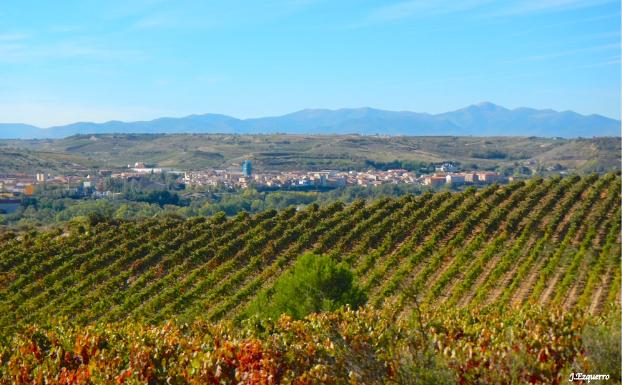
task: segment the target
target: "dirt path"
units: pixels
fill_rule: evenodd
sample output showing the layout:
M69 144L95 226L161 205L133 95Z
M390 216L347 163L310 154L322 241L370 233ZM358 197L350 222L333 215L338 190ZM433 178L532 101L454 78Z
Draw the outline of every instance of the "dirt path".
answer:
M620 267L618 265L617 267L609 268L602 278L601 283L596 289L592 297L590 304L589 310L589 314L597 314L601 312L605 303L605 300L608 293L613 280L613 269Z
M482 272L474 282L470 289L463 296L458 302L457 307L463 307L469 304L472 300L475 295L477 290L483 283L487 278L497 264L500 259L504 253L496 253L486 264L483 268ZM509 240L504 243L507 245L507 242L513 240Z
M489 304L495 301L502 295L504 290L510 285L512 279L516 273L519 268L521 263L527 258L529 257L529 254L534 245L537 241L537 238L531 238L528 244L524 246L524 252L520 255L518 259L514 261L512 268L502 275L496 284L488 294L484 302L485 304Z
M530 271L526 278L522 282L514 293L510 302L514 305L522 305L529 297L534 287L539 276L539 272L548 259L548 258L553 251L549 250L544 252L531 267Z
M574 307L584 290L587 283L588 277L589 266L593 266L600 253L600 247L592 249L588 256L584 256L579 267L579 274L566 295L562 302L562 306L564 310L568 310Z
M552 279L550 279L547 286L541 295L538 302L544 305L548 303L557 283L560 279L565 271L564 267L556 270L556 272Z

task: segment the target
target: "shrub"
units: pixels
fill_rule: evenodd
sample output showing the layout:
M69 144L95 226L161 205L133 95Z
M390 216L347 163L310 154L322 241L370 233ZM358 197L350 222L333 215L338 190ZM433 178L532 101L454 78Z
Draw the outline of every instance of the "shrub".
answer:
M271 290L258 296L254 302L249 306L249 313L258 315L261 317L277 319L281 314L287 314L299 320L312 312L329 311L335 310L347 304L355 309L366 301L366 295L356 284L352 272L347 269L345 265L339 264L329 256L312 254L308 253L300 257L289 271L280 276Z
M620 371L622 358L620 342L622 340L621 331L621 322L620 309L614 306L612 306L608 313L603 316L598 318L595 322L586 326L583 332L583 345L589 367L586 372L594 374L609 374L611 383L620 383L622 379Z

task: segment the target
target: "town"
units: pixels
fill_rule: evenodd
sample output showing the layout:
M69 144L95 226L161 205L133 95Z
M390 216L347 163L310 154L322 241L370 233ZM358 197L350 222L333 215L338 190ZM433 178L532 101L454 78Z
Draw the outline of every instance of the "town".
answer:
M437 168L437 172L431 175L421 175L417 176L414 172L402 169L355 171L324 170L318 171L295 171L252 174L251 161L244 161L241 172L232 172L224 170L213 170L201 172L183 172L183 182L189 187L204 186L224 186L235 189L253 187L260 189L307 188L336 188L348 186L359 186L372 187L387 184L418 184L436 187L446 184L450 185L503 183L509 180L497 172L456 172L456 167L451 164L444 164Z
M34 195L40 188L54 188L79 196L97 198L114 197L115 192L106 189L104 181L108 178L119 181L140 181L156 174L172 175L181 190L196 191L214 190L229 191L252 188L262 191L293 190L307 191L312 190L327 190L349 186L373 187L388 184L414 184L433 187L502 183L512 181L512 177L506 177L497 172L483 171L460 171L452 162L439 165L434 173L417 175L412 171L401 169L354 171L325 170L317 171L291 171L254 173L251 160L245 160L238 170L211 169L200 171L182 171L151 167L142 162L138 162L123 169L115 170L100 170L84 176L78 175L56 175L41 173L30 175L22 173L0 175L0 213L10 213L20 205L22 198Z

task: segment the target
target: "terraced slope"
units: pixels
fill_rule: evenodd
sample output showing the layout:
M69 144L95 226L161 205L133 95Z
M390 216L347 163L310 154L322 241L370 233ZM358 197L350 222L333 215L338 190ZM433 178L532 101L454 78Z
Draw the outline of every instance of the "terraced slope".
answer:
M597 176L539 179L459 193L440 193L356 203L347 206L337 203L324 207L311 206L301 210L268 211L253 216L242 214L229 219L222 215L187 220L155 219L139 222L109 222L35 234L4 235L0 241L0 327L6 330L23 323L44 322L51 317L67 316L80 322L113 321L131 318L160 322L172 317L188 320L199 317L215 320L239 316L258 292L269 289L279 275L305 252L325 253L348 264L366 290L371 303L380 306L389 302L406 313L415 301L453 306L474 306L492 304L522 305L537 302L598 313L607 302L620 298L620 175Z

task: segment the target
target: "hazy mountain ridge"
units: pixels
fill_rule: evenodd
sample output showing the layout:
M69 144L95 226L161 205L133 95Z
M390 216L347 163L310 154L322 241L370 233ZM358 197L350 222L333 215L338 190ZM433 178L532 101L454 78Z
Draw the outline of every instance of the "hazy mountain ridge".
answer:
M509 136L574 137L611 136L620 136L620 121L598 115L582 115L572 111L559 112L549 109L537 109L522 107L511 110L488 102L484 102L453 111L439 114L418 113L407 111L388 111L371 108L325 109L307 109L276 117L241 119L219 114L192 115L179 118L164 117L148 121L125 122L111 121L103 123L81 122L44 129L24 124L0 124L0 138L60 138L77 134L134 133L229 133L248 134L265 133L318 134L345 134L356 133L366 135L435 135L490 136L494 135Z
M46 130L42 129L38 127L26 124L18 123L0 123L0 138L5 139L24 139L37 138L50 137L48 136L39 136L43 134L47 134Z

